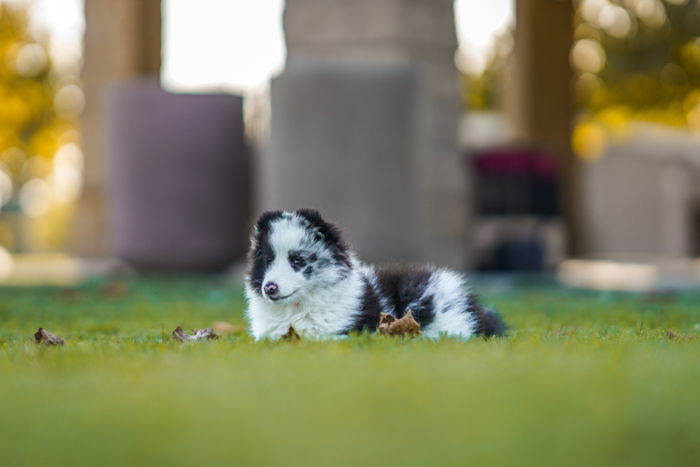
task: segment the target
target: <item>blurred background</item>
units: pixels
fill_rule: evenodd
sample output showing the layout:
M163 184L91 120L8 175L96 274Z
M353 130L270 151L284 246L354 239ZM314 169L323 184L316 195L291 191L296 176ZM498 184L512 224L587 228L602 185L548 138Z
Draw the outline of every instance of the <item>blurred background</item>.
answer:
M700 280L700 47L700 0L353 0L198 0L0 0L0 284L72 284L91 276L123 271L196 273L229 270L244 261L249 228L260 210L316 207L345 227L349 240L366 261L426 261L478 272L556 273L566 284L604 289L647 290L672 285L695 286Z

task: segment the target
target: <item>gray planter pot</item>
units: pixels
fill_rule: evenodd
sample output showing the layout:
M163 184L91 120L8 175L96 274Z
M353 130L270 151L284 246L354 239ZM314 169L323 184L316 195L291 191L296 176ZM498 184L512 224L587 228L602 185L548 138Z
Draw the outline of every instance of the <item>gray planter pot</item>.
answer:
M245 256L250 201L249 178L249 163L244 141L242 113L242 98L230 95L178 95L165 92L154 81L132 81L117 84L112 88L107 100L109 149L110 235L114 255L141 270L168 272L202 272L219 270Z

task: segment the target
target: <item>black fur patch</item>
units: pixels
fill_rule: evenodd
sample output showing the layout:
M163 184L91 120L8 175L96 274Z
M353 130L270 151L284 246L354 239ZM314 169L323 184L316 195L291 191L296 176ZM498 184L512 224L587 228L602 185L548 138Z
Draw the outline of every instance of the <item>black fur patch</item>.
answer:
M256 223L254 229L253 241L248 254L248 266L247 275L249 284L254 291L262 296L262 282L268 266L274 259L274 252L269 244L270 226L273 222L283 217L282 211L269 211L262 214Z
M309 209L296 210L296 214L303 218L307 223L307 227L315 231L319 234L319 238L327 245L331 252L334 260L338 265L348 270L352 268L348 248L341 236L341 230L335 225L324 220L317 210Z
M483 307L479 302L476 296L470 293L469 300L469 310L476 315L478 322L478 327L475 334L481 335L487 338L494 336L503 336L507 330L507 328L500 315L494 310Z
M432 296L421 298L427 286L432 272L426 268L402 268L390 267L377 270L378 283L381 294L387 298L391 307L400 319L410 308L418 322L423 327L431 323L435 315Z
M304 277L308 279L311 275L313 272L313 267L309 265L304 269L302 273L304 276Z
M367 279L363 277L363 295L362 295L360 312L353 326L345 332L374 332L378 326L382 309L378 293L371 285Z
M290 250L288 254L288 260L292 268L296 273L302 269L307 265L307 261L302 253L296 250Z
M282 218L283 216L283 212L278 210L274 211L267 211L261 214L255 225L254 229L257 236L265 235L269 235L270 227L273 222Z

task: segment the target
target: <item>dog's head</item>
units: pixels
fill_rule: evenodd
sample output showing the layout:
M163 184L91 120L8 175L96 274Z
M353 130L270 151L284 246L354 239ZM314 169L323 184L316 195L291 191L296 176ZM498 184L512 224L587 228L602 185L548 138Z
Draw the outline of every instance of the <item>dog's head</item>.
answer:
M303 209L293 212L271 211L263 213L257 221L252 235L248 263L247 282L251 290L273 303L289 303L301 300L321 288L330 286L347 276L352 267L351 257L337 227L325 221L317 210Z

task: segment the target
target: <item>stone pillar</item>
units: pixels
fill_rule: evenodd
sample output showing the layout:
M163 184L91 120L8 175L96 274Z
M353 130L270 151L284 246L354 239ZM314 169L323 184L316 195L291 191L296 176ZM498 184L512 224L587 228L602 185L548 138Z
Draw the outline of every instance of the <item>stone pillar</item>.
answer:
M514 57L514 68L507 106L516 135L520 141L552 150L559 158L563 185L561 205L565 219L568 253L574 255L580 253L579 224L579 170L570 145L574 106L571 88L573 73L568 56L573 42L573 29L574 7L572 0L517 0L516 5L516 23Z
M76 225L74 252L81 256L107 256L107 215L105 211L106 169L105 98L105 93L112 81L145 76L159 76L161 57L161 0L85 0L85 14L86 26L84 42L84 65L82 75L83 89L85 96L85 106L81 121L84 154L85 158L83 192L80 202Z
M323 159L322 167L333 166L333 158L355 157L346 150L335 151L345 138L367 139L370 148L384 147L384 152L398 154L393 165L395 171L389 179L396 180L397 174L408 172L402 183L410 185L414 200L407 199L390 209L384 204L381 209L370 203L342 206L342 221L351 232L354 225L371 225L380 234L388 219L400 211L416 220L394 238L392 247L403 245L413 251L410 259L464 267L466 260L467 205L465 173L457 147L457 124L461 109L454 55L457 46L452 0L287 0L284 18L288 55L286 72L279 80L278 91L289 88L283 82L317 68L324 74L347 71L347 80L357 71L358 85L347 83L348 89L362 90L361 82L369 83L377 76L403 75L400 69L413 70L418 77L414 88L406 95L415 123L412 131L398 130L408 128L406 120L394 125L391 117L376 122L376 126L358 133L356 122L346 121L347 128L315 135L317 145L302 145L306 151L314 150L314 154L298 155L313 167L310 158ZM273 125L269 163L263 164L262 189L266 191L265 180L275 179L276 161L282 158L295 158L294 148L278 139L293 132L289 128L281 129L280 125L300 125L306 114L313 109L314 96L296 100L297 109L281 108L291 102L276 91L273 83L272 101ZM310 177L294 189L304 191L299 200L319 199L319 205L325 196L322 188ZM271 196L262 193L263 206L269 208L289 203L289 197L279 191ZM342 115L345 110L342 98L337 105L324 105L323 111L331 115ZM274 112L297 116L295 121L277 119ZM376 132L402 132L398 138L384 138ZM382 173L366 173L367 180L381 178ZM387 248L386 258L402 248ZM380 141L396 141L385 147ZM368 100L377 87L365 94ZM326 177L342 176L327 172ZM386 116L392 115L392 109L386 109ZM395 112L400 112L402 108L396 104ZM295 194L291 188L286 195ZM368 245L366 250L377 250Z

